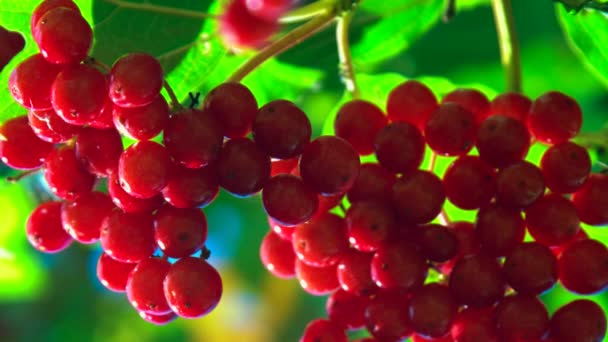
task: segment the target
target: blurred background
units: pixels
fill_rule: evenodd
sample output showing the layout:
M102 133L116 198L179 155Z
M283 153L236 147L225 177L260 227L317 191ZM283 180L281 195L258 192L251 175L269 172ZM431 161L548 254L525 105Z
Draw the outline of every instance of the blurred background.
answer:
M219 269L224 281L224 295L218 308L205 318L194 320L179 319L166 326L158 327L144 322L131 307L124 295L107 291L95 277L95 266L101 251L97 245L85 246L75 244L57 255L46 255L34 250L25 239L24 226L28 215L38 203L49 197L37 174L14 185L0 180L0 341L218 341L281 342L297 341L308 321L325 315L325 298L310 296L300 289L296 280L278 280L269 275L259 260L259 245L268 228L259 196L243 199L223 193L206 209L210 230L208 246L212 252L210 262ZM406 49L378 63L361 63L358 70L370 75L388 72L401 74L407 77L440 76L456 84L480 84L497 92L504 91L504 78L500 63L492 13L487 1L468 1L476 3L462 9L448 25L438 22ZM533 1L514 0L513 4L522 53L525 93L533 98L549 90L560 90L578 99L585 114L584 132L597 131L606 123L608 96L605 84L576 55L568 44L556 17L556 5L550 0ZM278 58L285 65L295 66L293 76L287 72L282 76L287 82L300 83L296 68L312 68L321 77L315 77L310 87L284 94L276 90L257 93L259 100L284 96L295 101L310 115L316 136L321 134L326 117L332 112L344 92L337 73L337 56L333 31L329 29ZM108 63L124 52L129 37L137 37L152 49L159 43L152 38L139 36L148 27L127 25L129 12L115 14L116 6L100 1L84 1L90 8L80 7L95 26L96 42L93 54ZM27 21L27 1L1 0L0 5L0 24L14 30L17 22ZM352 40L356 42L364 37L367 28L380 20L378 13L362 11L354 20ZM543 297L551 312L574 297L558 286ZM197 37L202 23L185 20L175 40L191 41ZM178 57L167 54L167 65L175 71L169 78L183 78L177 62L191 57L178 53ZM184 1L184 6L207 11L211 5L210 1ZM608 241L608 235L599 228L589 228L590 236ZM121 40L105 31L113 30L121 19ZM591 296L607 309L608 298L605 294ZM219 81L211 77L209 82L197 88L203 92ZM2 164L0 171L1 178L15 174ZM466 217L467 213L451 213L453 219ZM595 158L606 158L601 150L593 152ZM187 85L176 86L184 97ZM424 0L416 0L415 6L427 6ZM3 114L3 118L22 114L12 112ZM154 3L175 4L169 0ZM18 57L26 58L30 49ZM243 59L230 64L234 68Z

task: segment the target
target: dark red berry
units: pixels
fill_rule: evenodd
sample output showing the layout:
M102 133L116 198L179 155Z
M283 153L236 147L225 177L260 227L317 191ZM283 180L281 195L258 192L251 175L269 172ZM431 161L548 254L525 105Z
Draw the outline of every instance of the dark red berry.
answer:
M314 219L306 223L296 226L292 239L294 249L298 258L308 264L319 267L334 265L338 262L340 255L348 250L348 244L346 226L345 220L337 215L329 213L325 213Z
M47 110L41 110L37 111L31 110L28 113L28 120L31 127L35 134L42 140L52 143L59 143L66 142L72 138L81 128L67 123L61 118L57 114L52 108Z
M391 200L386 198L388 193L390 193L396 180L395 175L376 163L365 163L361 165L359 174L355 180L354 184L347 193L348 201L355 202L364 200L379 201L389 201Z
M415 291L413 293L408 303L408 308L409 320L413 330L421 335L432 337L441 337L449 332L452 322L458 311L458 304L452 296L447 286L436 283L430 283Z
M588 151L583 147L572 142L563 142L550 147L543 155L540 165L547 186L552 192L561 193L572 193L581 188L590 175L591 169L591 160Z
M473 307L487 307L491 306L503 296L506 286L503 274L501 268L496 259L480 254L471 254L473 255L464 256L457 261L450 275L449 284L450 291L456 300L461 304Z
M504 341L508 342L529 341L540 341L549 329L549 315L545 306L537 297L522 295L512 295L501 299L495 309L494 316L498 336Z
M599 342L604 340L606 335L607 323L605 314L602 308L596 303L587 299L577 299L563 306L556 311L551 318L549 336L555 342L568 342L572 341L591 342Z
M532 105L527 122L530 132L536 139L549 144L555 144L566 141L577 135L580 130L582 123L582 112L577 102L572 98L562 93L555 91L551 91L542 95L535 100Z
M330 320L348 329L358 329L363 327L365 323L364 313L369 301L370 300L366 297L355 295L342 289L338 289L328 297L326 304L326 311Z
M443 181L447 197L455 206L464 209L477 209L489 203L495 193L496 181L496 173L493 168L478 157L474 156L464 156L455 160L449 167L444 176Z
M157 96L152 102L144 106L127 108L115 105L112 110L113 122L117 129L124 135L137 140L148 140L160 134L165 128L169 120L169 106L163 96Z
M608 224L608 174L591 174L588 180L584 183L583 187L572 196L572 201L576 208L579 217L582 222L592 225L600 226Z
M330 320L322 319L316 319L307 324L303 334L299 341L302 342L347 342L348 340L346 334L341 326L334 322Z
M255 16L250 12L245 4L245 0L231 0L224 6L224 11L220 18L219 26L222 40L230 47L241 48L256 48L264 44L279 28L277 20L268 21L260 17ZM250 27L255 27L255 30L251 30Z
M207 222L206 217L202 210L195 208L188 208L186 209L176 208L170 205L164 205L154 214L155 239L157 244L165 255L172 258L182 258L197 252L204 244L207 238Z
M524 159L530 146L530 135L525 124L515 119L501 115L493 115L484 120L480 125L477 134L476 146L479 152L480 158L492 166L498 168L503 168Z
M456 315L451 328L450 331L454 342L498 342L500 341L497 334L495 323L492 318L493 314L491 310L484 308L483 309L477 308L467 307Z
M499 171L496 180L496 198L499 203L506 206L518 209L528 207L542 196L545 191L545 181L541 171L536 165L526 161L523 161L513 164Z
M407 301L407 297L403 291L381 291L375 298L371 299L366 309L365 314L366 325L367 329L374 337L380 341L400 341L408 337L412 334L412 329L408 314Z
M145 313L160 315L166 314L171 312L163 291L163 281L172 265L166 260L158 257L150 257L139 262L129 275L126 287L127 298L134 308Z
M366 155L371 154L374 150L374 141L377 135L388 122L387 118L379 107L372 103L364 100L356 99L343 104L338 111L334 124L335 135L344 139L349 142L360 155Z
M150 54L142 53L130 53L119 58L113 65L110 73L109 94L110 99L117 105L123 107L137 107L144 106L153 102L156 97L159 96L164 80L164 75L162 67L156 58Z
M475 224L475 232L477 239L481 245L481 249L485 254L496 257L505 256L517 245L523 241L525 233L525 222L519 210L513 209L493 203L478 210Z
M387 170L394 173L406 173L418 169L423 159L425 151L425 146L424 139L420 131L412 124L405 122L394 122L387 125L375 136L374 145L374 151L380 165Z
M139 311L139 316L147 322L160 326L165 325L173 321L178 317L174 312L170 312L166 314L160 315L156 315L148 313L141 311Z
M484 94L478 90L470 88L459 88L450 92L443 97L442 103L451 102L458 104L475 115L476 123L481 123L488 115L490 108L490 102Z
M459 250L459 240L455 233L447 227L436 224L430 224L422 227L417 240L420 246L422 254L429 260L433 262L445 262L455 257Z
M503 267L503 271L506 280L509 285L520 294L531 295L538 295L551 288L557 281L558 273L556 257L549 248L537 242L526 242L518 245L507 255Z
M108 177L108 191L114 204L122 210L129 213L136 212L151 212L160 207L163 203L163 197L159 195L146 199L142 199L131 196L124 190L120 184L117 170L113 170Z
M446 197L443 182L434 174L427 171L418 170L399 177L392 188L392 201L399 217L402 221L414 224L421 224L431 222L441 211Z
M422 130L432 113L437 109L438 105L436 97L428 87L419 81L413 80L409 80L394 88L389 95L386 108L389 120L393 122L402 121L413 124Z
M47 253L54 253L59 252L67 248L73 241L69 234L63 228L61 218L61 212L62 202L54 201L41 203L29 216L26 223L26 235L31 245L39 251Z
M549 246L559 245L567 242L573 238L577 234L580 229L580 223L575 206L567 199L558 194L551 193L546 195L535 202L525 210L525 216L527 227L529 232L536 241Z
M584 239L573 243L567 247L560 255L558 263L559 277L561 282L565 288L573 292L581 294L592 294L608 288L608 250L604 244L598 240L588 239Z
M490 106L489 115L501 115L513 118L525 124L527 120L528 114L532 104L532 101L526 96L518 93L508 92L497 96L491 101Z
M218 179L215 166L211 165L198 169L191 169L181 166L175 165L172 170L167 185L163 188L162 193L165 201L178 208L204 207L211 203L217 196L219 192L219 188Z
M244 84L233 82L223 83L211 90L205 97L203 104L203 110L208 112L216 118L223 128L223 132L226 137L232 138L243 137L250 132L255 118L258 111L257 101L251 91Z
M337 274L338 280L342 289L350 293L360 296L368 297L372 295L377 291L377 287L372 278L370 273L372 258L375 255L371 253L365 253L354 250L350 250L341 255L337 270Z
M226 141L222 149L217 162L217 169L219 180L219 185L232 194L239 196L250 196L260 191L270 178L270 158L251 140L247 138L237 138Z
M379 287L386 289L399 288L410 291L422 286L427 275L428 267L424 256L407 241L395 240L384 245L375 253L371 262L371 277Z
M348 231L348 240L354 249L365 252L371 252L376 251L383 242L389 239L397 228L397 218L395 213L392 208L382 202L366 201L361 201L352 204L346 213L345 218Z
M309 220L317 210L319 202L317 194L308 187L299 177L287 174L283 174L271 178L264 187L262 193L262 200L266 213L276 222L285 226L294 226L305 222Z
M130 146L121 154L118 165L118 177L121 185L126 192L135 197L144 199L153 197L159 194L162 189L167 185L170 177L172 166L173 166L169 155L163 146L153 141L140 141Z
M477 132L477 127L475 115L458 104L451 102L447 102L440 105L438 109L434 111L425 125L424 132L429 147L435 152L440 155L455 156L463 155L469 152L475 144L475 140Z
M40 18L49 11L55 8L60 7L65 7L79 12L78 5L71 0L45 0L41 2L37 6L32 13L30 23L30 28L32 32L40 19Z

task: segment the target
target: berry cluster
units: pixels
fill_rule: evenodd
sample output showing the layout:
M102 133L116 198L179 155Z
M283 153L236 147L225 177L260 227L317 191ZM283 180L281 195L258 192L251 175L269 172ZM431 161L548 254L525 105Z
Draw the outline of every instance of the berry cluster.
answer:
M327 295L327 318L309 323L300 342L347 341L345 330L366 328L373 337L363 341L399 341L412 335L415 341L602 341L606 332L606 319L599 305L581 298L562 307L551 318L538 296L559 281L571 292L588 295L608 288L608 249L601 242L587 237L580 224L608 225L608 174L591 174L591 162L587 150L570 140L580 131L582 116L578 103L560 92L549 92L532 101L522 95L507 92L490 101L475 89L457 89L444 96L439 104L431 90L418 81L406 81L390 91L386 114L372 102L356 99L341 105L334 123L336 137L319 137L304 147L299 161L272 161L277 173L265 186L261 195L272 228L261 243L260 258L270 272L280 278L297 278L302 288L313 295ZM426 153L453 159L442 179L431 170L419 169ZM442 209L447 200L460 209L477 211L474 222L449 222ZM538 167L525 159L533 142L549 145ZM373 155L377 161L358 165L359 157ZM347 200L341 208L327 211L342 202L343 195ZM526 230L535 241L524 241Z
M220 31L222 38L228 46L239 48L258 48L266 43L271 36L279 31L280 26L279 22L279 18L296 4L299 0L230 0L225 3L219 24Z

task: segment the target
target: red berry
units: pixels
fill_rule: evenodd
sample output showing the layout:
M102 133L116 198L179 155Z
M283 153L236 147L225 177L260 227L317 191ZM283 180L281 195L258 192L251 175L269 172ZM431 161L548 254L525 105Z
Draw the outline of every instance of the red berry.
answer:
M384 245L375 253L371 262L371 277L378 286L384 289L400 288L409 291L413 290L422 286L427 275L428 267L425 259L422 254L407 241L395 240Z
M394 122L385 126L375 137L374 144L375 154L380 165L387 170L394 173L406 173L418 169L423 159L425 151L425 146L424 139L420 131L412 124L405 122Z
M369 301L369 299L365 297L355 295L342 289L338 289L329 296L326 303L326 311L330 320L348 329L358 329L364 327L365 323L364 313Z
M73 200L82 195L91 191L94 185L95 180L95 176L89 173L78 159L75 152L74 148L68 145L64 145L57 148L48 155L44 164L44 177L52 193L61 198L67 200Z
M150 257L139 262L129 275L126 287L127 298L134 308L139 311L151 314L161 315L166 314L171 312L163 291L163 281L172 265L166 260L156 257Z
M130 53L119 58L113 65L110 73L109 96L112 101L117 105L123 107L138 107L147 105L153 102L156 97L159 96L164 80L164 76L162 67L156 58L150 54L142 53Z
M496 257L504 256L523 241L525 233L525 222L519 210L512 209L494 203L482 208L478 211L475 223L475 234L481 246L481 250L488 255Z
M125 292L129 274L137 264L133 263L126 263L120 262L110 257L107 253L103 252L100 256L97 264L96 273L99 280L107 289L116 292Z
M165 255L172 258L182 258L197 252L204 244L207 238L207 234L208 230L206 217L202 210L196 208L180 209L167 204L158 209L154 216L155 238L157 244Z
M40 17L33 29L32 34L43 56L51 63L64 64L74 64L83 61L87 56L92 45L93 39L93 33L90 25L83 17L78 10L66 7L57 7L47 11Z
M61 218L64 229L76 240L81 243L90 244L98 241L100 237L101 225L106 216L110 213L115 206L108 195L104 193L95 191L84 194L73 201L64 203L61 212Z
M350 250L341 255L337 270L337 274L338 280L342 289L350 293L360 296L368 297L372 295L376 292L377 288L371 276L371 272L370 271L373 254L360 252L355 250Z
M61 70L60 66L47 62L41 54L35 54L22 61L12 72L9 78L9 90L14 100L21 105L29 109L38 110L52 109L51 98L51 88L56 77Z
M340 285L337 276L337 266L335 265L324 267L317 267L308 265L297 258L295 264L295 272L300 285L304 291L315 296L321 296L326 295L338 289Z
M542 196L545 191L545 181L541 171L536 165L526 161L523 161L513 164L499 171L496 180L496 198L499 203L506 206L518 209L528 207Z
M366 309L365 314L366 325L369 332L380 341L400 341L408 337L412 334L412 329L409 320L407 305L407 296L401 291L383 291L370 301Z
M604 174L591 174L588 180L584 183L583 187L572 196L572 201L576 208L581 221L588 224L593 225L600 226L608 224L608 175Z
M35 169L42 166L49 153L53 150L53 145L40 139L34 132L28 123L28 118L25 116L18 116L3 123L0 127L0 155L2 162L15 169Z
M41 203L29 216L26 223L26 235L31 245L39 251L47 253L54 253L59 252L67 248L73 240L63 228L61 220L61 210L62 202L54 201Z
M443 182L434 174L427 171L418 170L402 176L394 183L392 190L392 197L393 203L398 215L402 221L414 224L421 224L431 222L441 211L446 197Z
M141 261L151 256L156 248L156 244L154 238L154 229L152 216L148 213L125 213L121 210L115 207L102 223L100 240L103 250L113 258L121 262L132 263Z
M113 121L117 129L124 135L137 140L148 140L160 134L167 125L169 118L169 106L163 96L157 96L152 102L144 106L127 108L114 105L112 113L113 117Z
M458 243L458 250L456 256L449 261L441 265L440 264L440 269L443 274L450 274L451 271L456 261L462 257L468 255L478 253L480 249L480 245L474 232L474 223L463 221L458 221L456 222L452 222L448 227L452 233L456 236Z
M106 96L106 100L105 101L104 106L100 112L99 116L89 123L89 126L94 128L101 129L111 129L115 128L112 116L114 105L110 98Z
M334 265L338 262L340 255L348 250L348 244L345 220L337 215L329 213L325 213L314 219L306 223L296 226L292 239L294 249L298 258L308 264L319 267Z
M580 221L577 215L575 206L567 199L558 194L551 193L542 197L525 210L527 227L529 232L536 241L549 246L556 246L567 242L574 238L580 229Z
M354 184L348 191L347 196L349 201L354 202L365 200L382 201L391 201L386 199L386 194L391 192L392 187L396 180L395 175L376 163L365 163L361 165L359 174L355 180Z
M286 159L271 159L271 177L281 174L291 174L295 170L297 170L299 159L297 156L296 158Z
M494 195L496 190L496 173L493 168L478 157L474 156L463 156L455 160L449 167L444 176L443 181L447 197L455 206L464 209L476 209L488 204Z
M493 115L484 120L480 125L477 134L476 146L479 152L480 158L492 166L498 168L503 168L524 159L530 146L530 135L525 124L515 119L506 116L498 115Z
M430 261L439 263L448 261L456 256L460 247L458 238L455 232L447 227L436 224L429 224L422 227L417 240L420 246L422 254Z
M414 331L425 336L434 337L441 337L448 333L452 322L458 311L458 305L452 296L448 288L444 285L436 283L430 283L413 292L408 304L409 321Z
M226 137L232 138L243 137L250 133L254 120L258 111L258 107L257 102L253 94L247 87L240 83L232 82L227 83L223 83L213 89L206 95L202 106L203 110L208 112L216 118L223 128L223 132Z
M160 326L165 325L173 321L178 317L174 312L170 312L166 314L161 315L157 315L151 314L141 311L139 311L139 316L147 322Z
M498 300L503 297L506 285L501 268L496 259L480 254L472 254L459 259L454 266L450 275L449 284L450 291L457 301L462 304L473 307L487 307L491 306Z
M292 102L285 100L276 100L268 103L258 110L252 125L253 138L258 146L267 153L270 157L284 159L294 158L301 154L305 146L309 142L311 135L311 125L309 120L305 113Z
M527 341L540 341L549 329L549 315L545 306L537 297L521 295L511 295L500 300L495 309L494 316L498 336L504 341L510 342Z
M336 323L332 321L324 319L316 319L307 324L303 334L299 341L302 342L347 342L348 340L346 334L342 328Z
M113 169L108 178L108 191L115 205L124 211L129 213L138 212L151 212L160 207L163 203L163 198L159 195L146 199L142 199L131 196L124 190L120 184L117 171Z
M432 113L424 128L424 134L431 149L438 154L449 156L457 156L467 154L475 144L475 140L477 132L477 126L474 114L457 104L452 102L442 103L440 107Z
M254 48L258 47L267 41L279 28L277 21L268 21L262 18L253 15L248 9L245 3L246 0L232 0L226 3L223 14L221 15L219 24L221 36L226 45L230 47L243 48ZM255 27L255 30L251 30L251 27Z
M581 188L590 175L591 169L591 160L588 151L581 146L571 142L563 142L550 147L543 155L540 165L547 186L552 192L561 193L572 193Z
M270 229L278 235L278 236L287 241L292 242L292 239L295 232L295 227L288 227L282 226L275 222L270 218L268 216L268 224Z
M293 278L295 275L295 266L296 258L291 241L286 240L273 231L267 233L262 241L260 248L260 258L262 263L269 272L276 277L286 279Z
M582 123L582 112L577 102L572 98L562 93L555 91L551 91L542 95L535 100L532 105L527 122L530 132L536 139L549 144L555 144L566 141L577 135L580 130Z
M438 107L437 100L435 96L429 88L421 82L414 80L409 80L394 88L390 93L387 102L386 110L390 121L394 122L401 121L408 122L416 126L422 130L425 126L430 116Z
M318 192L325 195L330 195L347 192L353 184L359 172L360 163L358 154L349 143L341 138L330 136L322 136L315 139L306 146L300 160L299 168L301 176L305 183Z
M556 283L558 275L557 260L555 256L549 248L537 242L526 242L518 245L507 255L503 267L503 271L506 280L509 285L520 294L531 295L538 295L549 289Z
M35 134L42 140L52 143L59 143L66 142L72 138L79 130L80 128L67 123L61 118L57 114L53 109L37 111L30 110L28 113L28 121Z
M565 288L573 292L586 295L596 293L608 288L608 250L602 242L591 239L584 239L573 243L567 247L561 254L558 261L559 277L561 282Z
M262 199L264 208L269 216L276 222L285 226L294 226L305 222L309 220L317 210L319 201L316 193L307 187L307 186L299 177L285 174L273 177L267 182L262 191Z
M460 88L452 91L445 95L442 100L442 104L448 102L452 102L461 106L465 109L474 114L477 123L481 123L488 115L490 108L490 103L486 96L481 92L475 89L469 88Z
M181 259L172 265L164 281L164 290L165 296L172 310L180 316L187 318L195 318L203 316L212 311L217 305L221 298L223 290L222 281L218 271L203 259L190 257L186 257Z
M204 207L211 203L217 196L219 192L219 188L218 179L215 166L211 165L198 169L191 169L181 166L176 165L172 170L167 185L163 188L162 193L165 201L178 208Z
M525 124L527 120L528 115L532 102L527 96L518 93L508 92L497 96L491 101L490 106L489 115L501 115L513 118Z
M75 144L75 151L77 156L84 164L89 172L100 177L107 177L111 171L117 168L120 157L123 151L123 146L120 134L115 129L109 129L101 130L88 127L80 129Z
M118 175L121 185L126 192L135 197L140 198L151 198L158 194L168 183L171 172L172 164L169 155L163 146L153 141L141 141L132 145L125 150L120 157L118 165Z
M371 154L374 150L374 140L376 136L388 122L387 118L379 107L372 103L364 100L357 99L349 101L341 106L337 114L334 124L335 135L348 141L360 155L366 155Z
M556 342L582 341L599 342L604 340L606 333L607 325L605 313L601 307L596 303L587 299L577 299L559 308L553 315L550 322L550 332L549 336Z
M454 342L498 342L499 340L494 322L492 318L493 315L491 311L487 309L483 309L467 307L456 315L450 331Z
M226 141L222 149L217 162L217 169L220 186L232 194L239 196L250 196L260 191L265 185L270 177L270 158L251 140L247 138L237 138Z
M78 5L71 0L45 0L41 2L37 6L33 11L31 16L30 25L31 31L33 31L40 18L49 11L58 7L65 7L73 10L79 12Z
M395 213L391 207L380 202L366 201L362 201L353 203L345 214L345 218L348 230L348 240L354 249L365 252L369 252L376 251L383 242L387 240L397 230L397 218Z

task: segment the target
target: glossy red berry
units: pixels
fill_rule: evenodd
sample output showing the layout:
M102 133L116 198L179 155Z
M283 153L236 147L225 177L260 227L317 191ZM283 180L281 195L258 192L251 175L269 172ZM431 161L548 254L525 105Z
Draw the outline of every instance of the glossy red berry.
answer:
M115 292L125 292L129 274L137 264L133 263L125 263L117 261L104 252L102 252L97 263L96 274L100 282L108 289Z
M410 336L413 332L409 320L407 305L407 297L403 291L381 291L375 298L371 299L365 311L366 327L371 334L380 341L400 341Z
M219 192L219 188L218 179L215 166L211 165L198 169L191 169L181 166L175 165L172 170L167 185L163 188L162 193L165 201L178 208L204 207L211 203L217 196Z
M119 261L129 263L135 263L150 257L156 248L156 244L154 238L154 228L152 215L148 213L126 213L115 207L102 223L100 239L102 249L113 258Z
M458 237L451 228L437 224L429 224L421 227L417 240L424 257L430 261L439 263L448 261L456 256L460 248Z
M598 342L605 340L607 325L606 317L602 308L596 303L587 299L577 299L561 307L555 312L551 318L549 336L555 342L581 341Z
M123 189L120 183L117 170L113 170L108 177L108 192L114 204L122 210L129 213L138 212L151 212L159 208L163 203L163 197L159 195L146 199L137 198L130 195Z
M165 325L173 321L178 317L174 312L170 312L166 314L158 315L151 314L141 311L138 312L141 318L147 322L160 326Z
M425 336L434 337L441 337L448 333L452 322L458 311L458 304L452 296L447 286L436 283L429 283L419 289L414 291L408 303L408 311L410 323L414 331Z
M130 53L119 58L113 65L110 73L109 94L110 99L117 105L123 107L138 107L150 104L160 93L164 80L164 74L161 66L154 56L144 53Z
M258 107L257 102L253 94L245 85L235 82L229 82L221 84L210 91L205 97L203 104L203 110L208 112L216 118L223 128L223 132L226 137L233 138L242 137L250 133L254 120L258 111Z
M301 342L347 342L348 340L345 332L342 327L335 322L330 320L322 319L316 319L307 324L304 330L303 336L298 340Z
M286 240L273 231L267 233L262 241L260 248L260 258L263 265L270 273L276 277L286 279L293 278L295 275L295 266L296 258L291 241Z
M450 275L449 284L450 291L456 300L461 304L473 307L487 307L491 306L498 300L503 297L506 285L501 268L496 259L480 254L472 254L461 258L457 261Z
M42 166L49 153L53 150L53 145L40 139L34 132L29 125L27 116L18 116L3 123L0 127L0 157L2 162L14 169L34 169Z
M276 222L285 226L294 226L305 222L309 220L317 210L319 202L317 194L308 187L299 177L285 174L272 177L265 185L262 192L262 200L266 213Z
M47 157L44 164L44 177L52 193L61 198L67 200L72 200L91 191L94 185L95 180L95 176L87 171L77 157L74 148L68 145L63 145L52 151Z
M292 239L294 249L298 258L308 264L319 267L334 265L338 262L340 255L348 250L348 243L345 219L331 213L326 213L306 223L296 226Z
M546 182L547 187L553 192L560 193L572 193L581 188L590 175L591 169L591 160L588 151L583 147L572 142L563 142L550 147L543 155L541 160L540 167Z
M451 102L447 102L440 105L431 115L424 128L424 134L430 148L436 153L440 155L453 156L463 155L469 152L475 144L475 140L477 132L477 125L475 115L458 104Z
M257 48L264 44L279 28L277 20L269 21L252 14L248 9L245 3L246 0L232 0L227 3L225 7L219 23L220 27L221 36L226 45L237 48ZM250 27L256 27L256 30L251 30Z
M561 282L565 288L573 292L581 294L592 294L608 288L608 250L602 242L592 239L585 239L574 242L570 245L561 253L558 263L559 277Z
M408 122L416 126L422 130L425 126L430 116L438 107L437 99L433 93L427 86L420 82L415 80L409 80L394 88L390 93L387 102L386 110L390 121L394 122L401 121Z
M367 297L360 296L347 292L342 289L338 289L329 296L326 303L326 311L330 320L348 329L358 329L364 327L365 323L364 313L369 301Z
M335 265L324 267L317 267L308 265L299 259L296 259L295 264L295 273L299 283L303 290L312 295L317 296L321 296L326 295L334 291L340 287L337 275L337 266Z
M522 295L511 295L500 300L495 309L494 316L498 336L504 341L510 342L527 341L540 341L549 329L549 315L545 306L537 297Z
M602 226L608 224L608 175L604 174L591 174L588 180L584 183L583 187L572 196L572 201L576 208L579 217L582 222L592 225Z
M479 341L490 342L499 342L495 324L492 318L493 314L491 310L484 308L483 309L477 308L467 307L456 315L451 328L450 331L454 342L475 342Z
M41 203L29 216L26 223L26 235L31 245L39 251L47 253L54 253L59 252L67 248L73 241L69 234L63 228L61 218L61 210L62 202L54 201Z
M525 222L519 210L513 209L493 203L480 209L477 214L475 224L475 233L483 252L488 255L496 257L504 256L523 241L525 233Z
M219 183L224 189L233 194L239 196L250 196L260 191L265 185L270 177L270 158L251 140L247 138L235 138L225 142L217 161L217 168Z
M430 222L440 213L446 198L444 186L441 180L434 174L427 171L418 170L402 176L395 182L392 188L392 200L399 218L404 222L415 224L421 224Z
M506 92L495 97L490 103L489 116L494 115L501 115L513 118L525 124L527 120L528 115L532 102L528 97L522 94L511 92Z
M478 90L471 88L459 88L450 92L443 97L442 103L451 102L458 104L470 112L474 114L477 124L485 120L488 115L490 108L490 102L484 94Z
M335 135L344 139L349 142L360 155L366 155L371 154L374 150L374 141L377 135L388 122L387 118L380 108L368 101L364 100L356 99L343 104L338 111L334 124Z
M577 102L572 98L562 93L555 91L551 91L542 95L535 100L532 105L527 122L530 133L538 140L550 144L555 144L566 141L577 135L580 130L582 123L582 112Z
M118 165L118 175L121 185L126 192L135 197L140 198L151 198L158 194L168 183L171 172L172 166L171 160L165 148L161 145L152 141L140 141L130 146L121 154Z
M268 218L268 224L270 229L283 239L290 242L291 243L293 239L293 236L295 232L295 227L289 227L283 226L275 222L270 218Z
M66 142L72 138L79 130L80 128L67 123L61 118L57 114L52 108L48 110L42 110L38 111L30 110L27 115L29 123L35 134L42 140L52 143L59 143Z
M55 8L60 7L65 7L79 12L78 5L71 0L44 0L36 7L32 13L31 17L30 24L31 31L33 31L40 18L49 11Z
M100 237L101 225L106 216L110 213L115 206L108 195L101 192L94 191L85 194L72 201L64 202L61 212L61 218L63 227L76 241L86 244L90 244L98 241Z
M397 240L385 244L375 253L371 262L371 277L378 286L384 289L400 288L409 291L413 290L422 286L427 275L428 267L424 256L407 241Z
M300 155L304 149L305 145L310 141L311 133L311 125L309 120L305 113L292 102L285 100L276 100L268 103L260 108L255 116L252 127L253 138L257 145L271 157L283 159L288 159L296 157Z
M337 274L338 280L342 289L350 293L360 296L368 297L374 294L378 289L371 276L372 273L370 272L372 259L375 254L369 253L365 253L354 250L350 250L341 255L337 270Z
M181 259L172 265L164 281L164 290L165 296L172 310L180 316L187 318L195 318L203 316L212 311L218 304L221 299L223 291L222 280L217 270L203 259L190 257L186 257Z
M59 64L75 64L84 60L87 56L92 45L93 39L93 33L90 25L83 17L78 10L67 7L57 7L47 11L40 17L33 29L32 34L42 54L49 62Z
M557 260L555 256L549 248L537 242L526 242L518 245L507 255L503 267L503 272L506 280L509 285L520 294L531 295L539 295L552 287L557 282L558 276Z
M526 161L523 161L513 164L499 171L496 180L496 198L499 203L506 206L518 209L528 207L542 196L545 191L545 181L541 170L535 165Z
M170 309L163 290L163 282L172 265L167 260L157 257L151 257L140 261L134 269L129 273L126 289L127 298L134 308L145 313L160 315L171 313Z
M204 244L207 238L208 229L206 217L202 210L195 208L180 209L167 204L158 209L154 216L155 237L156 243L165 255L172 258L180 258L188 256L198 251Z
M580 221L577 214L576 207L567 199L558 194L552 193L546 195L535 202L525 210L525 216L527 227L529 232L536 241L549 246L556 246L567 242L574 238L580 229Z
M478 157L474 156L464 156L455 160L449 167L444 176L443 181L445 188L447 198L456 206L463 209L476 209L488 204L495 194L496 184L496 173L493 168Z
M75 144L75 151L79 160L81 160L89 172L100 177L107 177L111 171L117 168L120 157L123 151L123 145L121 136L115 129L109 129L101 130L87 127L81 129L78 133Z
M169 106L163 96L157 96L152 102L144 106L127 108L114 105L112 113L114 125L124 135L137 140L148 140L160 134L165 128L169 120Z
M385 169L394 173L406 173L418 169L423 159L425 151L425 144L424 139L420 131L412 124L405 122L394 122L387 125L379 131L374 140L374 151L380 165Z
M29 109L38 110L44 110L52 108L51 99L51 88L56 77L61 70L60 66L50 63L40 54L35 54L22 61L12 72L9 78L9 90L14 100L21 105Z
M498 168L503 168L524 159L527 154L530 144L531 137L524 123L515 119L501 115L493 115L484 120L480 125L477 133L476 146L479 152L480 158L492 166Z
M106 78L99 70L92 66L84 64L79 64L65 67L57 76L51 88L51 99L53 107L57 114L65 121L70 124L80 126L85 125L91 122L99 116L105 104L106 99L107 85Z
M372 252L377 250L381 244L390 238L397 229L397 218L396 214L391 207L381 202L367 201L354 202L345 214L345 218L348 231L348 240L354 249L365 252Z

